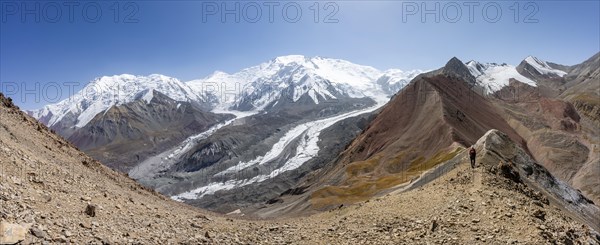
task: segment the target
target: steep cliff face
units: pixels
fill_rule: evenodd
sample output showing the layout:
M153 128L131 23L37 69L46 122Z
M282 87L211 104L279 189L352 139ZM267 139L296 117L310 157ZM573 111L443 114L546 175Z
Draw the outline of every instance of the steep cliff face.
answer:
M490 169L496 167L498 172L505 171L500 168L509 168L509 172L515 170L515 174L510 174L514 181L523 183L536 190L544 193L560 206L564 208L584 221L595 229L600 231L600 209L589 199L582 195L580 191L570 187L568 183L555 178L547 169L537 163L526 151L510 140L508 136L496 130L491 130L484 135L476 144L481 156L477 159L480 164Z
M600 76L595 77L597 78L592 78L574 86L566 91L561 96L566 100L570 101L575 107L580 114L588 118L592 121L596 123L600 122L600 84L597 82L600 81Z
M600 122L600 53L597 54L580 64L571 67L570 71L566 77L569 82L569 88L559 96L573 103L580 113L596 122Z

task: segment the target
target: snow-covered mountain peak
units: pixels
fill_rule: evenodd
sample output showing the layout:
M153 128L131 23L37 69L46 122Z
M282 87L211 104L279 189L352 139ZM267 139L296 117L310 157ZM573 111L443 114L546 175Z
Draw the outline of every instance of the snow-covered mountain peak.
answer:
M251 103L253 108L260 108L273 101L280 99L281 90L290 88L294 90L292 99L295 101L304 94L309 95L315 103L319 103L317 98L335 98L334 93L352 97L364 97L368 94L386 94L374 82L383 73L372 67L359 65L343 60L319 57L308 57L300 55L289 55L274 58L268 61L232 74L220 73L215 73L205 78L187 82L187 84L200 94L212 93L217 100L216 105L222 109L235 107L241 103ZM237 92L233 99L231 94Z
M500 64L494 63L483 63L476 61L471 60L465 64L471 73L476 79L478 85L484 88L486 93L493 93L509 85L510 79L514 79L531 86L537 86L536 82L520 74L514 66L504 63Z
M158 91L177 101L200 101L201 99L185 84L175 78L159 74L153 74L146 76L139 76L127 74L120 74L122 75L106 76L98 78L91 82L82 90L85 96L97 97L98 96L110 100L116 104L120 104L130 102L132 98L130 94L136 94L141 91L153 89Z
M159 80L157 81L166 80L175 80L179 81L178 79L164 75L160 74L151 74L147 77L153 80Z
M554 75L558 76L563 77L568 73L560 70L552 68L547 62L539 59L533 56L529 56L524 59L525 62L534 68L538 72L543 75Z
M99 77L93 80L91 83L108 83L113 82L119 80L129 80L134 79L137 77L135 75L129 74L121 74L119 75L105 76Z
M175 78L170 77L158 74L154 74L147 76L139 76L127 74L121 74L121 75L107 76L100 77L93 80L80 91L69 98L55 104L47 105L41 109L29 112L31 115L41 120L49 126L52 126L61 121L66 115L75 118L75 127L83 127L98 114L105 111L115 105L119 105L131 102L141 98L148 102L152 99L153 91L158 91L176 101L204 101L204 99L198 95L189 87Z
M278 64L287 65L292 63L301 64L305 63L308 59L308 58L302 55L288 55L286 56L281 56L277 57L272 60L273 62Z
M207 77L183 83L177 79L159 74L153 74L146 76L123 74L96 78L78 93L63 101L29 113L51 127L67 116L69 122L61 125L75 125L82 128L96 115L115 105L125 104L142 98L148 102L152 99L153 91L157 91L176 101L210 102L212 107L217 111L240 110L261 110L277 101L290 99L295 102L306 95L316 104L326 100L344 98L359 98L370 97L377 101L386 100L421 71L404 72L400 70L389 70L384 72L369 66L358 65L345 60L320 57L308 57L300 55L290 55L277 57L268 61L231 74L217 70ZM379 79L385 74L385 79Z
M468 67L473 67L479 65L483 65L477 61L473 60L471 60L467 62L464 64Z

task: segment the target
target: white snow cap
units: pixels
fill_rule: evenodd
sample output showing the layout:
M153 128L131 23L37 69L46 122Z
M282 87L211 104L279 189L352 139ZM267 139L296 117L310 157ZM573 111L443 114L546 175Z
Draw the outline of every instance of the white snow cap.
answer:
M476 61L470 61L466 63L466 65L471 73L476 79L480 86L483 87L488 94L498 91L504 87L509 85L509 82L511 78L532 86L537 87L537 83L534 81L522 75L518 72L514 66L506 64L486 63L480 63Z
M247 68L233 74L217 71L203 79L194 80L184 83L174 78L158 74L139 76L127 74L100 77L90 82L84 89L67 99L31 112L32 116L38 119L44 118L48 126L53 126L67 116L76 118L76 127L83 127L97 115L116 105L119 105L142 99L149 103L153 98L153 91L159 92L176 101L187 101L210 102L216 111L227 111L244 103L252 105L258 111L262 110L268 105L286 95L295 102L305 96L317 104L324 100L335 99L339 95L355 98L371 97L377 101L386 100L404 86L401 81L409 81L422 71L418 70L404 72L399 70L390 70L383 72L369 66L358 65L344 60L320 57L308 57L300 55L289 55L275 58L259 65ZM389 77L384 84L377 84L377 80L384 75ZM382 88L387 85L397 91Z
M149 103L153 97L153 91L157 91L162 93L174 100L179 101L200 101L203 99L196 94L186 85L178 80L164 75L154 74L147 76L136 76L128 74L105 76L95 79L80 91L71 97L56 104L48 105L32 113L34 117L39 118L47 116L51 116L47 124L51 126L57 123L70 113L77 117L76 127L83 127L98 114L107 110L113 106L128 103L140 98Z
M186 83L199 94L213 93L218 101L217 107L228 108L250 100L254 108L261 108L278 99L284 89L293 88L292 100L296 101L304 95L308 95L316 105L323 99L336 99L335 94L340 94L355 98L370 97L385 97L389 96L375 81L381 76L385 74L377 69L369 66L358 65L344 60L320 57L308 57L300 55L289 55L277 57L267 62L245 69L233 74L229 74L222 72L216 72L203 79L193 80ZM404 73L396 73L397 78L391 80L391 82L397 82L403 79L413 79L408 76L421 71L411 71ZM239 91L238 96L231 98L231 91Z
M547 75L554 75L562 77L563 77L568 73L561 70L555 69L551 67L546 63L548 62L544 61L532 56L528 56L525 60L528 64L535 68L540 74Z

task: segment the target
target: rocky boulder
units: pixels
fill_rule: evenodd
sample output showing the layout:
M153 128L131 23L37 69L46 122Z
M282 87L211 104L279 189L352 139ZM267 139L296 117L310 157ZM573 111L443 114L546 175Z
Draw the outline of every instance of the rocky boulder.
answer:
M550 200L564 207L583 220L596 230L600 230L600 209L595 205L578 190L573 188L564 182L552 176L544 167L540 165L532 158L528 152L516 144L505 134L500 131L494 129L489 131L482 137L477 142L475 146L478 153L477 163L483 165L486 169L501 168L505 168L504 170L500 169L501 173L506 173L517 182L521 182L538 191L547 195Z
M25 239L31 224L17 224L5 222L0 222L0 244L4 245L5 244L15 244L19 243Z

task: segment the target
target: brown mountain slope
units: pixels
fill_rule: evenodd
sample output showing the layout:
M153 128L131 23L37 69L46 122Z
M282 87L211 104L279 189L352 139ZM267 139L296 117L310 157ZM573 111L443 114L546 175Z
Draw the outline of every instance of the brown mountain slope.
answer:
M588 118L597 125L600 121L600 53L598 53L581 64L573 66L569 73L567 74L566 79L569 80L568 89L563 92L560 97L572 103L582 115Z
M491 101L502 110L501 114L526 142L533 157L554 175L579 190L596 203L600 203L600 127L598 127L600 120L600 98L599 55L595 56L579 65L571 66L571 71L566 77L566 91L560 96L550 96L538 87L534 87L518 82L511 82L510 85L497 92Z
M523 60L516 68L519 73L524 76L531 79L536 82L538 86L537 86L536 90L540 93L546 96L553 97L557 96L566 89L566 79L557 75L553 74L540 74L534 67L530 65L527 61Z
M544 166L555 176L567 182L574 187L581 190L585 195L599 204L600 168L600 143L598 137L600 130L590 119L581 115L570 102L559 99L540 97L535 100L527 101L503 101L495 100L495 104L504 111L503 115L509 123L528 143L528 147L533 157Z
M598 81L600 78L600 51L585 61L580 64L572 66L569 69L566 78L569 82L569 87L576 86L574 85L592 80Z
M232 243L234 238L233 233L215 238L214 233L226 234L227 221L221 217L207 218L210 214L170 200L138 184L121 173L112 170L79 151L71 144L59 136L50 132L47 127L22 112L0 93L0 227L0 244L14 244L11 239L24 240L23 244L39 244L43 243L58 244L64 243L85 244L136 244L197 243L203 240L224 243ZM16 228L10 237L8 228L22 227L26 233L21 235ZM89 205L95 206L95 216L85 214ZM204 232L208 232L213 238L204 238Z
M453 58L442 71L416 78L388 103L362 134L357 137L341 155L339 159L327 173L324 184L329 185L314 192L311 200L316 207L336 205L365 199L381 191L417 177L421 172L453 157L457 151L457 146L469 147L489 129L498 129L508 134L512 140L525 145L521 137L496 113L496 109L486 99L471 91L468 84L463 77L458 77L459 72L448 72L446 68L456 69L452 64L456 63Z

